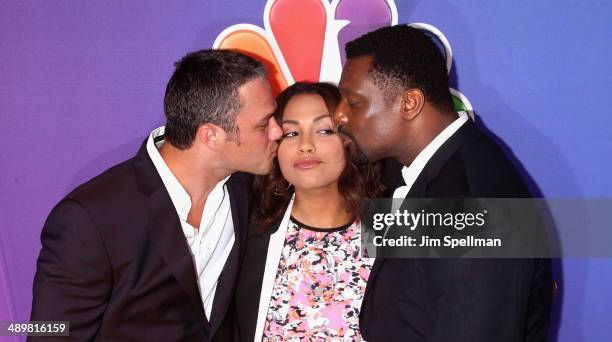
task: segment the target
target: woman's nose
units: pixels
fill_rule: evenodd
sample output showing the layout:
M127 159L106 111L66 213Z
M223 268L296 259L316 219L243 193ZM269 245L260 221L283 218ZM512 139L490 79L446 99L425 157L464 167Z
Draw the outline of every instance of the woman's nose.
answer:
M315 149L313 142L312 144L312 139L307 135L303 135L298 148L300 153L312 153Z

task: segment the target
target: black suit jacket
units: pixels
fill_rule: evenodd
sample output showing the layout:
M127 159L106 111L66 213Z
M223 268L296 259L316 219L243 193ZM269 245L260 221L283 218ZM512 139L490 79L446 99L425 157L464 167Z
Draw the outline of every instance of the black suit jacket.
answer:
M471 342L510 341L545 341L547 331L552 292L551 268L548 260L517 259L376 259L370 275L360 314L361 335L368 341L467 341ZM498 146L476 128L472 121L468 121L435 153L417 179L408 196L418 198L506 197L511 198L529 197L529 192L513 167ZM252 342L255 332L261 287L270 237L278 228L280 219L269 232L258 234L253 229L249 232L244 264L240 273L235 299L235 340ZM387 161L385 167L385 183L391 190L403 183L400 164L394 161Z
M266 258L269 246L271 235L277 231L282 221L282 217L275 222L271 228L262 233L257 231L255 226L251 225L248 232L247 245L241 270L238 279L232 312L228 317L228 324L233 324L233 341L252 342L254 338L256 330L261 290L266 264Z
M174 341L183 340L207 341L220 338L218 332L232 298L239 264L245 244L249 198L250 177L240 173L233 174L227 182L235 233L235 242L218 281L210 320L206 317L198 288L194 264L175 209L158 173L148 155L145 141L135 157L115 166L79 187L67 196L53 209L44 226L41 237L42 243L33 289L32 320L70 320L70 339L79 341L94 340Z
M537 259L376 259L368 283L360 317L361 333L367 341L546 341L553 287L549 260ZM419 198L521 198L530 197L529 192L515 169L498 146L478 129L469 119L430 159L410 190L408 197ZM386 164L388 186L392 189L404 183L395 183L401 179L400 165L392 161Z

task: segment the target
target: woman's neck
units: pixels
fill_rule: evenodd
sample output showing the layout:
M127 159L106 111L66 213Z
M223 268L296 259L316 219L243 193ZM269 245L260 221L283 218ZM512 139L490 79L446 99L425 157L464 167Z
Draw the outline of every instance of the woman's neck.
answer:
M296 189L296 195L292 210L292 216L299 221L310 226L320 228L332 228L341 226L349 222L352 218L352 214L346 210L343 199L337 188L337 183L333 186L316 189Z

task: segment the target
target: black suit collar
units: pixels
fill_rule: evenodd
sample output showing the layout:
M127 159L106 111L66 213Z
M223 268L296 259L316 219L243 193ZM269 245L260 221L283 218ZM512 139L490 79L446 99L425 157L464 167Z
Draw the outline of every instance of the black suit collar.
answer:
M438 176L441 169L448 161L455 152L466 142L476 137L479 132L474 123L471 119L468 119L448 140L444 142L427 163L424 168L415 181L408 194L407 197L417 198L422 197L427 197L427 185Z
M470 118L445 142L444 142L427 163L424 168L415 181L407 196L413 198L425 198L428 196L427 191L427 185L437 177L441 169L448 161L451 156L464 144L478 138L481 133ZM369 277L368 284L371 284L373 280L376 276L384 259L382 258L377 258L374 263ZM399 170L386 170L385 173L395 178L392 182L397 182ZM395 167L401 169L402 165L397 162ZM366 291L367 296L368 290L371 286L367 286ZM392 163L386 163L386 165L392 165ZM392 194L394 189L390 189Z
M211 326L205 314L197 282L194 263L183 233L179 219L170 197L148 153L145 140L133 160L133 165L139 190L146 196L145 203L149 219L149 227L153 236L160 244L160 251L173 274L180 285L189 297L204 323L209 329L212 335L221 322L218 318L223 317L231 299L239 258L239 247L242 243L243 233L246 229L246 221L248 206L248 176L240 173L233 174L226 183L229 195L235 234L235 243L226 262L224 269L219 278L211 315L214 319Z
M145 204L149 220L149 228L153 237L159 244L160 252L177 281L190 299L196 311L207 326L209 325L204 310L197 282L195 268L189 248L184 237L178 215L172 203L170 196L164 186L161 178L148 154L146 146L148 140L145 140L134 158L134 169L139 189L146 197Z
M148 139L146 139L141 146L133 160L134 160L134 167L136 174L136 179L140 191L146 195L150 195L156 191L161 187L163 187L163 183L152 161L149 156L147 149L147 143ZM247 194L250 186L248 178L251 177L247 174L238 172L231 175L225 184L230 188L237 190L244 190L244 193Z
M235 235L235 243L228 257L222 272L219 277L211 314L212 318L211 323L211 336L217 331L222 322L220 318L224 317L229 306L233 298L236 278L239 270L240 256L240 247L245 244L249 204L248 191L250 185L245 174L236 173L231 176L226 183L228 190L229 196Z

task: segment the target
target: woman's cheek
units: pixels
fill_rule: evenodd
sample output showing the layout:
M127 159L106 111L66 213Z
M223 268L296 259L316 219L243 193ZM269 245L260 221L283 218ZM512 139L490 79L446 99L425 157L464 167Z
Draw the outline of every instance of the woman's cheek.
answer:
M340 170L343 170L346 162L346 153L341 139L338 135L337 137L337 141L333 141L335 142L329 146L330 153L332 157L333 158L330 158L334 164L340 168Z
M282 174L284 178L286 178L289 182L289 178L291 178L291 167L290 169L291 161L291 156L288 144L285 142L281 142L278 148L277 153L277 157L279 162L279 166Z
M342 159L336 162L335 165L335 171L337 178L339 178L343 171L345 166L345 160L343 157Z
M326 158L328 167L327 166L328 173L329 171L329 176L334 176L332 177L338 178L344 169L346 162L343 149L338 150L334 149L329 151L328 157Z

